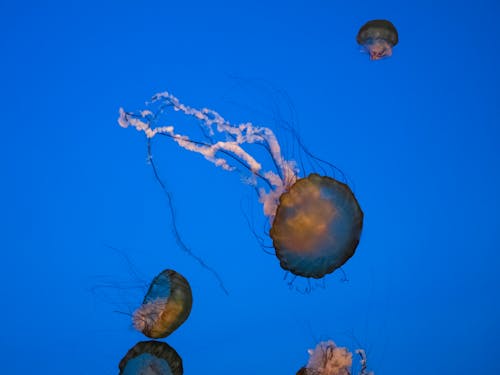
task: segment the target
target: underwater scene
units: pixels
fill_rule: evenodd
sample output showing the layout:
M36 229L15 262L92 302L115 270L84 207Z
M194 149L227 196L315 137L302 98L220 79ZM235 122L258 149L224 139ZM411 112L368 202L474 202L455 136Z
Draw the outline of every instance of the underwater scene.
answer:
M55 1L1 4L2 85L0 89L3 114L2 255L0 266L3 331L0 335L0 356L5 374L152 375L210 374L329 375L453 374L499 372L500 254L494 236L500 232L500 89L496 32L500 3L492 0L454 2L443 0L404 3L393 0L355 2L280 0L246 2L212 1Z

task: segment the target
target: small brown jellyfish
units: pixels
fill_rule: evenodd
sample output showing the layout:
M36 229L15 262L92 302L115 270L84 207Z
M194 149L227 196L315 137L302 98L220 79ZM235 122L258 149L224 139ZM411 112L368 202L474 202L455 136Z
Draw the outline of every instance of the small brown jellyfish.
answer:
M147 374L154 375L183 375L183 368L182 359L174 349L166 343L157 341L144 341L138 343L132 348L127 353L122 359L119 364L120 375L143 375Z
M174 270L164 270L157 276L153 280L145 297L141 306L133 313L133 324L135 328L146 336L152 338L163 338L168 336L182 324L188 317L190 313L192 305L192 295L190 286L186 279Z
M392 55L392 49L398 42L398 33L394 25L390 21L384 20L371 20L361 27L357 35L357 43L363 46L370 56L370 60L378 60Z

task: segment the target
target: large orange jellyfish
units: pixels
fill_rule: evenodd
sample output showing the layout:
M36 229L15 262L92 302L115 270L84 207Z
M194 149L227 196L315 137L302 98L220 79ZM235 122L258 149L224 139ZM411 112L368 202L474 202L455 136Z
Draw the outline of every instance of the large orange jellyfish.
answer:
M178 354L171 346L163 342L155 341L144 341L138 343L128 351L126 355L121 360L119 364L120 375L142 375L146 374L157 375L183 375L183 366L181 357Z
M192 305L192 293L189 284L185 278L174 270L165 270L155 277L151 283L142 305L135 311L132 318L134 327L148 337L153 338L163 338L168 336L182 324L188 317L190 313Z
M392 55L392 49L398 42L398 32L392 23L387 20L371 20L361 27L357 35L357 42L364 47L369 54L371 60L378 60Z
M270 233L276 253L282 268L300 276L307 277L320 278L340 267L352 256L359 242L362 227L363 215L358 203L348 186L330 177L312 174L307 177L297 180L281 197Z
M277 138L271 129L249 123L231 124L218 113L208 108L198 109L187 106L169 92L154 95L151 103L159 108L155 110L146 110L136 113L120 110L119 124L123 127L133 127L147 135L149 157L154 173L170 200L170 196L159 177L151 153L151 139L159 135L169 137L181 147L200 154L215 165L228 171L239 170L248 171L245 181L254 187L271 227L270 233L276 254L282 268L296 275L311 278L320 278L340 267L354 254L362 230L363 214L355 197L347 185L330 177L312 174L307 177L302 175L295 161L286 159L282 154ZM169 109L193 118L204 136L204 141L194 140L178 131L173 125L156 125ZM262 146L272 160L267 169L246 150L251 143ZM312 157L310 152L298 141L299 146L303 148L305 154Z

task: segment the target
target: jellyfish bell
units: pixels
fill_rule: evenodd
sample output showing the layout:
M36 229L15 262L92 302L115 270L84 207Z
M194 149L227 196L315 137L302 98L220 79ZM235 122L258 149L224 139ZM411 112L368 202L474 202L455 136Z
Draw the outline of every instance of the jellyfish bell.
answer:
M171 346L163 342L155 341L144 341L138 343L128 351L126 355L121 360L119 364L120 375L183 375L183 366L181 357L178 354Z
M151 283L148 291L144 298L143 303L134 313L132 318L134 327L148 337L153 338L163 338L168 336L180 326L188 317L190 313L192 305L192 294L190 286L186 279L174 270L165 270L155 277Z
M327 176L322 176L313 173L296 181L289 190L281 195L274 220L270 232L274 247L282 268L296 275L305 277L320 278L340 267L353 255L360 239L363 221L363 213L357 201L349 187L345 184Z
M378 60L392 55L392 49L398 42L398 33L394 25L390 21L384 20L372 20L369 21L361 27L357 35L357 43L363 46L369 54L371 60Z

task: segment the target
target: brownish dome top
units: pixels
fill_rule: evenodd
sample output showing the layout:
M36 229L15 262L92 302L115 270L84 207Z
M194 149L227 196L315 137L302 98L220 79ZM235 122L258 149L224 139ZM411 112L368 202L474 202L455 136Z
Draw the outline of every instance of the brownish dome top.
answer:
M364 24L360 29L357 35L356 39L359 44L363 45L371 41L378 39L382 39L388 42L391 46L395 46L398 42L398 33L394 25L390 21L386 20L371 20Z

